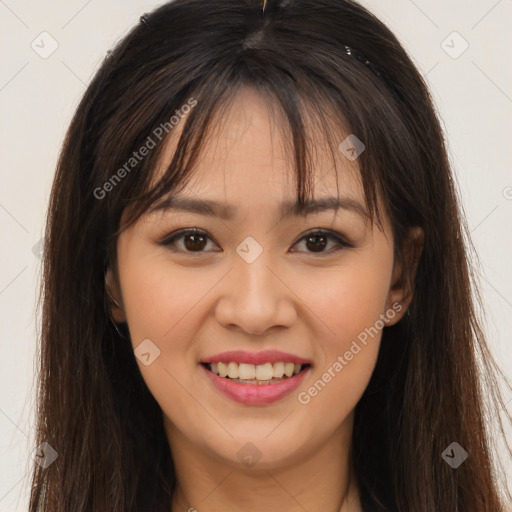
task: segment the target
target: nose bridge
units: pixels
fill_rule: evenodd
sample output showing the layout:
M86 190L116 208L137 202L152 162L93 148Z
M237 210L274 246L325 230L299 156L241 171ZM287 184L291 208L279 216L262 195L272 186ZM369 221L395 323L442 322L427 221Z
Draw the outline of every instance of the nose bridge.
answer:
M288 288L275 276L279 273L275 260L270 251L265 250L253 237L247 237L236 249L236 253L233 260L234 267L229 278L229 283L217 308L216 314L218 321L226 326L235 324L241 328L253 334L258 334L275 325L289 325L295 317L295 312Z
M235 265L235 272L237 276L237 282L235 283L236 293L240 300L254 302L253 306L261 306L265 304L269 306L273 302L277 299L276 294L281 293L276 288L275 277L269 269L273 266L270 251L264 250L253 260L246 260L240 256Z
M276 303L279 299L278 295L282 292L276 284L276 279L269 267L274 266L271 251L264 249L253 237L249 237L236 248L237 256L235 259L235 269L234 294L237 298L237 305L241 310L250 312L254 315L262 316L268 314L275 309Z

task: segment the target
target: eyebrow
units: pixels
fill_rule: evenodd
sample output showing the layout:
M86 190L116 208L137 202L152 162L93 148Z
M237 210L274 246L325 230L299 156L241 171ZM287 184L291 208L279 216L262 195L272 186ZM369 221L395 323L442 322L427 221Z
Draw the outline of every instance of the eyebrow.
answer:
M339 208L355 213L367 220L371 217L365 208L357 201L351 198L330 196L316 199L307 199L301 207L297 201L286 201L281 203L280 208L280 213L283 219L292 216L304 216L330 210L336 210ZM236 210L235 206L206 199L196 199L191 197L179 196L170 196L153 206L149 212L154 212L164 210L182 211L207 216L216 216L220 218L228 220L233 218Z

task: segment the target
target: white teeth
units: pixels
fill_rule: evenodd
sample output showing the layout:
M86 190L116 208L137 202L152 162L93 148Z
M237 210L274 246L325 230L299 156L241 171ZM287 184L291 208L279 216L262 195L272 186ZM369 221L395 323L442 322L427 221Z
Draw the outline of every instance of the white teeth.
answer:
M234 379L239 378L239 369L238 365L234 362L229 362L227 367L228 375L229 378Z
M218 365L218 371L220 376L222 377L226 377L228 374L228 368L226 364L222 362L219 362Z
M269 380L273 378L273 367L271 363L267 363L263 365L257 365L256 368L256 379L260 381L265 381Z
M285 363L284 366L284 370L285 374L287 377L291 377L293 375L294 367L294 363Z
M240 363L238 366L239 370L239 378L242 379L246 380L251 379L255 379L256 375L256 370L255 365L251 364ZM237 363L232 363L235 364Z
M296 375L301 371L302 365L289 362L285 362L267 363L259 365L231 362L221 362L217 363L210 363L209 367L212 372L223 377L228 377L233 380L238 379L248 381L268 381L274 379L282 379L284 376L289 377Z
M284 363L282 362L277 362L273 364L273 376L276 378L282 378L284 374Z

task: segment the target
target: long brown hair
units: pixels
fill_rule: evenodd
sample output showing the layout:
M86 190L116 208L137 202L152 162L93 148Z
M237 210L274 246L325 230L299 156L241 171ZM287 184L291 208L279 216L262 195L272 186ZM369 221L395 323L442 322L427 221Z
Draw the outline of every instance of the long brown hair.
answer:
M59 512L169 510L176 478L159 408L138 371L126 325L114 326L110 319L104 278L107 267L116 265L116 241L123 212L130 211L129 224L137 220L157 200L190 178L196 158L215 119L243 85L254 87L280 109L291 141L290 150L296 170L298 203L303 201L311 190L310 149L306 131L312 118L328 120L364 142L366 149L358 158L367 206L378 217L377 198L381 198L392 224L398 259L410 226L422 226L426 239L413 284L414 296L406 318L384 331L377 364L368 388L356 408L352 455L365 512L498 511L502 506L485 419L486 382L496 387L495 368L480 326L472 290L472 278L465 224L461 214L441 130L427 87L411 60L390 30L356 2L344 0L268 0L263 10L262 0L173 0L143 17L106 57L79 104L64 141L51 194L45 238L38 407L37 444L47 442L59 455L46 469L35 463L30 510ZM154 172L166 140L172 133L172 114L184 125L174 156L162 178L155 183ZM442 452L455 440L470 455L456 470L443 461ZM334 134L321 121L327 140L333 141ZM502 408L498 394L492 398Z

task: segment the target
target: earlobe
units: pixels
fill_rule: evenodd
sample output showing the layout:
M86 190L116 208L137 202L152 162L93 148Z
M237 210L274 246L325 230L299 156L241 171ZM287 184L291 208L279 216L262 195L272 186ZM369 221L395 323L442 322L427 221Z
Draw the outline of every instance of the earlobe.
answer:
M388 296L387 311L393 311L393 314L386 314L385 325L389 326L393 325L400 321L406 313L414 295L414 282L417 269L423 249L424 241L424 232L421 227L416 226L411 228L402 248L402 256L401 261L396 261L394 267Z
M125 322L126 318L119 288L112 269L109 267L105 274L105 291L110 315L113 321L117 323Z

